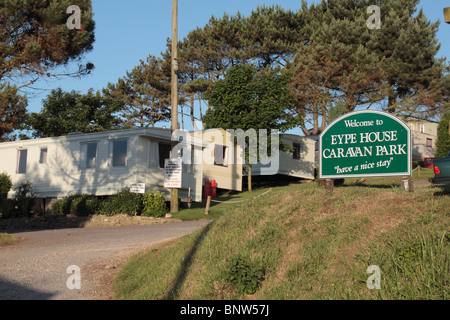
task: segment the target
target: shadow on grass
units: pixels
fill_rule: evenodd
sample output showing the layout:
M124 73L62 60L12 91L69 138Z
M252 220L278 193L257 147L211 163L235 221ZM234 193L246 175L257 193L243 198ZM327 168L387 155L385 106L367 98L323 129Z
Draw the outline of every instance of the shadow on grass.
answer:
M434 193L433 195L437 197L444 196L450 196L450 185L438 185L434 187L436 187L440 188L440 190L435 192Z
M375 188L378 189L388 189L397 188L401 186L397 183L389 184L369 184L357 183L353 183L351 184L346 184L338 186L336 186L336 188L355 187Z
M195 240L191 248L183 260L181 264L179 273L176 278L172 287L165 296L162 300L176 300L179 295L179 291L183 284L186 278L187 273L192 263L194 257L197 251L199 246L202 242L211 229L215 221L213 221L201 230L201 231Z

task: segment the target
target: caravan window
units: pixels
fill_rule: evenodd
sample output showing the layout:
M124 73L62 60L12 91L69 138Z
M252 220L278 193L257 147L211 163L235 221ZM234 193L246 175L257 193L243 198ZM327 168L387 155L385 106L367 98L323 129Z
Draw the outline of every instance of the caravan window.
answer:
M171 144L163 143L159 143L159 162L160 168L164 168L165 166L165 161L166 159L170 159L171 151Z
M84 169L89 169L94 168L96 167L97 151L97 142L92 142L88 143L82 143L81 146L81 167Z
M215 145L214 154L214 164L219 166L223 166L227 167L228 165L228 147L227 147L220 145Z
M293 143L293 159L298 160L300 160L301 156L301 145L298 143Z
M40 154L39 163L42 164L46 164L47 162L47 157L48 151L47 147L44 147L40 149Z
M27 164L27 149L22 149L24 150L18 150L17 163L17 168L16 173L19 174L26 174Z
M127 166L127 144L128 140L126 139L120 139L118 140L114 140L110 142L111 144L110 143L112 150L112 166L115 167L123 167Z

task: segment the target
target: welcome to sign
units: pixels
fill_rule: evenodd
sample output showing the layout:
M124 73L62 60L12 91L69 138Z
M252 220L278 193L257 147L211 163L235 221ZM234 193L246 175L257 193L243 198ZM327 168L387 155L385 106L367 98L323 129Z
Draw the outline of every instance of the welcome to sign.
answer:
M403 121L388 113L370 110L349 113L338 119L325 129L320 137L319 179L330 179L376 177L411 176L412 157L411 140L411 130Z

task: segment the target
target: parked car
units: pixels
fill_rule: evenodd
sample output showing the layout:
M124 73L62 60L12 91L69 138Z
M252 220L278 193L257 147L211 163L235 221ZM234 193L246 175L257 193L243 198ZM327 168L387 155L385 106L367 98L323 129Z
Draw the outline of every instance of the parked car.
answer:
M450 184L450 151L447 156L447 157L439 159L437 159L433 161L434 165L435 178L432 179L432 183L435 184Z

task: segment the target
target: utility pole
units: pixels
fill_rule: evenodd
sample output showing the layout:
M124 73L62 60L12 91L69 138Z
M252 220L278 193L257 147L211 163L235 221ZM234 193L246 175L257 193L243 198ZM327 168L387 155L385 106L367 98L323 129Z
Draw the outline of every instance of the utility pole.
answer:
M450 24L450 7L446 7L448 8L444 8L444 21L449 24Z
M172 135L178 128L178 74L177 76L178 68L178 49L177 45L178 39L178 0L173 0L172 11L172 46L171 81L172 86L171 89L171 129ZM171 201L170 208L172 213L175 213L179 211L178 200L178 189L173 188L175 189L171 189ZM172 141L172 153L171 158L173 159L176 157L173 153L174 148L178 141Z

